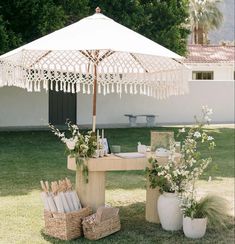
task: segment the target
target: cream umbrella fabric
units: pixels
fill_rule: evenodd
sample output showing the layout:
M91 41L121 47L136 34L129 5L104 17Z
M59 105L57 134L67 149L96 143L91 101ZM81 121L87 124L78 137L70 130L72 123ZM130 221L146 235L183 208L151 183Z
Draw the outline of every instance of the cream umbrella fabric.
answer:
M163 99L173 95L181 95L188 91L186 68L181 61L182 57L145 37L119 24L101 13L98 7L96 13L77 22L0 56L0 86L16 86L24 88L28 91L39 91L42 89L49 89L62 90L65 92L81 92L89 94L93 92L93 125L95 125L96 107L96 96L97 92L105 95L113 92L120 93L141 94L155 97L159 99Z

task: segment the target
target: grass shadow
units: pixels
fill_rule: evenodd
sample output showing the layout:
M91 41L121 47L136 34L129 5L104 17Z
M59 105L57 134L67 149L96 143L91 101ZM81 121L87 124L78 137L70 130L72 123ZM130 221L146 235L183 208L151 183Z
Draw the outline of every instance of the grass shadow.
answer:
M231 244L234 239L234 224L231 223L226 230L220 231L212 229L208 229L207 233L202 239L196 240L192 240L185 237L182 230L173 232L163 230L160 224L149 223L145 219L145 202L139 202L126 206L119 207L120 209L121 229L120 231L102 239L95 242L98 243L106 244L111 243L121 244L132 243L145 243L143 244L152 243L177 243L181 244L196 243L196 244L207 243L215 243L227 243L223 241L231 241ZM88 240L83 237L73 241L61 241L57 239L42 234L43 238L47 241L54 244L73 243L95 243Z

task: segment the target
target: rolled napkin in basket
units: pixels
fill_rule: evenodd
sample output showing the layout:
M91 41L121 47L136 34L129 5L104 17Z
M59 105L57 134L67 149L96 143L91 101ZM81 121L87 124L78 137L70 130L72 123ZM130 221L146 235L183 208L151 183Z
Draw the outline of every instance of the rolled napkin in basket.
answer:
M72 190L72 185L69 179L66 178L65 180L66 180L68 192L67 190L66 194L67 192L66 196L69 196L66 198L71 199L71 201L74 207L75 212L76 211L82 208L80 201L76 192Z
M70 209L69 205L65 196L64 191L66 191L66 184L65 186L63 181L59 181L59 195L61 199L63 206L64 209L66 213L70 212L73 210L71 209Z
M58 210L52 195L50 194L52 193L48 193L48 201L51 213L52 212L57 212Z
M49 205L48 200L47 201L48 196L46 192L41 192L41 198L43 202L44 205L44 209L50 211L50 209Z
M70 191L66 191L65 193L64 191L64 194L68 204L71 211L76 211L76 208L75 208L73 203L72 200L71 196Z
M58 212L60 213L64 213L65 211L64 209L62 200L59 194L58 193L59 187L57 183L58 182L53 182L51 183L51 187L53 194L53 195L57 208Z
M80 210L82 207L80 201L76 192L72 190L72 185L69 179L65 178L67 179L57 182L58 181L51 182L51 188L52 192L50 192L49 185L47 181L46 182L40 181L43 192L41 193L41 197L44 205L44 209L52 212L67 213Z
M41 193L41 197L43 201L44 205L44 207L45 209L50 211L53 212L57 212L57 208L56 206L53 198L49 191L49 185L47 181L46 180L45 185L43 181L40 181L42 189L43 189L43 192Z

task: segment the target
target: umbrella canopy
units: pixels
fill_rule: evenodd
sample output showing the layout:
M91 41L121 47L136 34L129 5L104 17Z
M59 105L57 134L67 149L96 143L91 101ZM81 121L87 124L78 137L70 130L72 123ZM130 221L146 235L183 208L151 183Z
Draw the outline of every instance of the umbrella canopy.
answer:
M30 91L39 91L43 88L47 90L49 89L62 90L65 92L81 92L89 94L93 92L93 116L96 116L96 92L106 94L114 92L121 93L141 94L155 97L161 99L174 95L184 94L188 89L186 77L183 73L187 69L181 62L182 57L145 37L119 24L101 13L98 7L95 14L85 18L71 25L61 29L5 54L0 57L0 86L16 86L24 88Z

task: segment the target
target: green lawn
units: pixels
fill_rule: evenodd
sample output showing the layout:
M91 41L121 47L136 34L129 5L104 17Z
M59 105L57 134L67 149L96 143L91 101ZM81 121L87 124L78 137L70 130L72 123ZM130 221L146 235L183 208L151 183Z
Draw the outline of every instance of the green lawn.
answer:
M0 243L6 244L11 243L64 243L43 235L40 230L43 228L42 205L39 194L40 190L39 181L42 179L50 181L67 177L74 181L75 177L75 173L66 169L66 156L64 153L64 147L51 132L43 131L38 132L0 132L0 226ZM144 217L145 199L145 181L144 172L113 172L107 174L107 185L106 197L107 203L120 207L120 211L122 230L117 233L98 242L99 243L200 243L234 243L234 225L231 223L226 231L219 232L209 228L206 235L201 241L193 241L185 238L181 231L174 233L163 231L159 225L146 222ZM229 200L231 205L231 214L233 213L234 197L234 129L230 128L221 128L211 130L212 136L215 137L217 146L213 154L213 163L204 176L198 183L199 194L203 195L208 192L212 192L223 196ZM150 140L150 128L131 128L129 129L107 129L105 132L110 144L120 144L123 151L135 151L138 140L145 144L149 144ZM160 127L153 130L172 130L176 131L179 129L170 127L166 128ZM82 238L70 243L91 243L83 238ZM212 176L212 182L207 182L208 176ZM204 149L205 154L209 153Z

